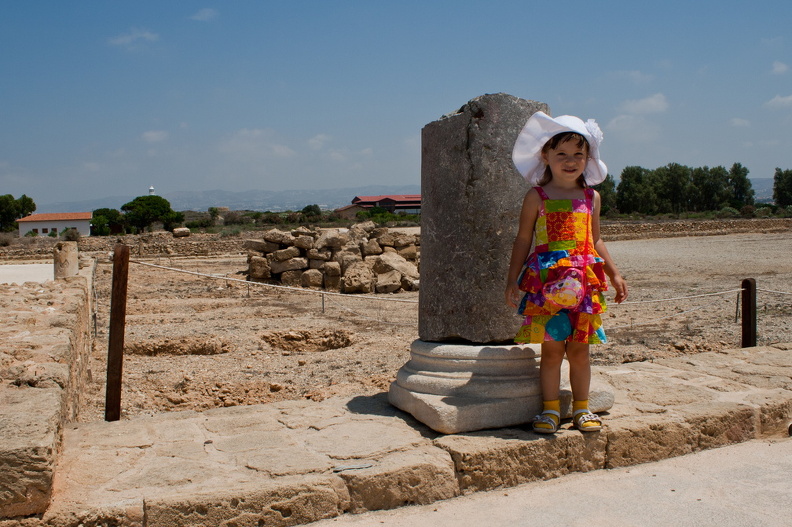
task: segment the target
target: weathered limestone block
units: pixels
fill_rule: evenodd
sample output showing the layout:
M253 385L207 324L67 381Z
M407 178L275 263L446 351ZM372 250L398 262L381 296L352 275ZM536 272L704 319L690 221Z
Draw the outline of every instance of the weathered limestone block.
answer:
M308 259L316 260L329 261L332 257L332 251L329 249L321 249L312 248L307 251L306 255Z
M406 276L402 275L401 282L402 289L406 291L419 291L419 283L420 283L419 279Z
M388 272L376 275L376 281L375 290L377 293L384 294L395 292L401 288L401 274L397 271L393 270Z
M269 279L271 276L271 270L269 262L266 257L254 256L250 258L248 270L248 274L251 279Z
M519 325L519 318L503 299L503 291L522 201L529 187L513 166L511 153L516 138L529 116L539 110L550 112L545 104L521 99L506 94L483 95L470 101L457 112L425 126L422 131L422 175L421 292L419 302L419 337L427 341L466 340L477 343L511 341Z
M62 279L78 275L79 269L78 246L77 242L67 241L58 241L53 249L54 263L54 279Z
M340 277L342 273L341 272L341 265L337 262L325 262L321 269L327 276Z
M280 278L281 282L284 286L295 287L302 287L302 279L303 271L299 270L287 270L282 273Z
M367 263L363 261L359 261L352 264L344 273L341 279L341 289L343 293L370 293L374 291L374 286L376 278L375 273Z
M337 229L329 229L329 230L322 232L315 243L315 248L320 250L326 248L339 249L347 245L350 241L350 237L346 232L342 232Z
M365 256L377 255L382 254L383 250L379 243L374 239L371 239L361 242L360 249L362 254Z
M333 260L339 263L343 274L345 274L350 266L363 260L360 250L360 248L354 245L348 245L334 253Z
M286 246L290 246L294 244L295 237L290 233L284 232L277 229L271 229L262 233L262 238L267 241L275 243Z
M291 246L284 249L281 249L273 252L268 255L269 261L278 262L283 262L290 259L301 256L301 251L296 246Z
M178 227L173 229L172 233L174 238L179 238L188 237L192 234L191 233L190 229L186 227Z
M414 261L418 259L418 250L416 245L412 244L407 246L399 248L396 254L398 254L407 260L411 260Z
M306 235L302 235L295 238L294 245L295 247L306 251L312 249L315 241L313 237Z
M342 278L340 274L333 276L326 274L324 278L324 286L326 290L336 292L340 291L341 285L341 280Z
M321 289L323 285L324 276L322 272L317 269L310 269L302 273L301 278L301 286L303 287Z
M373 268L376 273L386 273L392 270L396 270L403 275L416 279L419 278L417 267L395 252L387 251L373 259Z
M276 243L270 242L264 240L248 239L243 242L243 248L247 250L253 251L264 254L269 253L276 251L280 249L280 245Z
M271 261L270 266L271 273L278 274L288 271L307 269L308 267L308 259L301 257L292 258L283 262Z

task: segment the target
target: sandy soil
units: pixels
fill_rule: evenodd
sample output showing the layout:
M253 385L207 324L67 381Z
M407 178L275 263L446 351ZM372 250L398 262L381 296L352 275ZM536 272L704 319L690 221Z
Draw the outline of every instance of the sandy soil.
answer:
M300 398L319 400L334 395L364 395L385 391L400 367L408 360L410 343L417 338L417 292L394 295L336 296L289 291L222 279L201 277L132 264L130 269L122 409L123 417L169 411L242 405ZM792 233L757 233L608 242L609 250L629 282L630 296L627 303L611 307L604 320L610 343L591 348L593 364L615 364L740 346L741 330L737 312L738 289L743 278L755 278L759 289L758 344L792 341L792 296L775 293L792 291ZM97 272L98 307L96 343L92 363L93 380L81 421L103 419L111 273L111 262L102 261ZM144 261L240 280L246 264L243 256L197 259L164 259ZM723 292L728 293L694 298L686 297Z

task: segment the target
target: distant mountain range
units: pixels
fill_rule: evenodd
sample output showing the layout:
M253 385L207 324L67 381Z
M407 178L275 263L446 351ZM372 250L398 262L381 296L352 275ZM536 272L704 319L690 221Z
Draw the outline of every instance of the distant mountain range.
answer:
M373 185L363 187L330 189L273 191L255 190L236 192L222 190L202 191L180 191L162 194L176 211L205 211L210 207L227 207L232 210L272 211L299 210L308 205L316 204L325 210L331 210L350 204L354 196L363 196L397 194L421 194L420 185L403 185L399 186ZM119 209L137 196L115 196L83 201L37 204L37 213L58 212L87 212L102 208ZM773 187L773 178L751 178L756 200L760 202L772 201Z
M398 194L421 194L420 185L403 185L399 186L374 185L365 187L330 189L273 191L255 190L236 192L222 190L202 191L180 191L160 194L170 202L172 209L179 211L205 211L210 207L227 207L232 210L272 211L301 210L306 206L316 204L324 210L331 210L350 204L354 196L364 196ZM38 204L36 213L57 212L87 212L102 208L120 209L121 206L133 200L136 196L112 196L98 199L79 201Z

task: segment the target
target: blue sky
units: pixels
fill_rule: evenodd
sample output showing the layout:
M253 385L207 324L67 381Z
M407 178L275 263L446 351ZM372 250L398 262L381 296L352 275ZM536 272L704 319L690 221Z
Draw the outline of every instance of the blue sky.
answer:
M775 167L792 168L792 2L680 1L651 2L409 1L251 1L216 2L0 0L0 194L29 195L39 204L120 195L143 195L152 184L160 195L179 190L292 190L420 183L420 128L481 94L502 92L547 103L554 115L571 114L598 120L605 133L602 156L614 177L630 164L652 169L673 162L694 166L744 164L753 178L772 177Z

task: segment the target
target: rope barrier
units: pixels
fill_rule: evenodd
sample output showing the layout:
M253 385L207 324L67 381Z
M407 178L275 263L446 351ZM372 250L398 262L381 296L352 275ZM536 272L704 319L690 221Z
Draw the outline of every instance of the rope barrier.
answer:
M362 295L352 295L272 284L244 280L220 275L204 273L133 260L129 263L207 278L223 280L245 284L248 288L252 285L301 293L322 294L324 310L324 298L336 296L348 299L359 299L418 304L416 300L401 299ZM617 304L610 304L608 307L657 303L725 295L743 291L742 287L729 290L716 292L649 300L627 301ZM664 320L679 317L705 308L715 304L716 301L672 315L661 317L642 323L608 327L612 330L617 329L630 328L656 324ZM389 322L371 317L342 305L337 302L331 302L334 306L361 318L383 324L398 326L415 326L418 322L405 323ZM790 292L761 289L756 290L767 293L786 295L792 295Z

